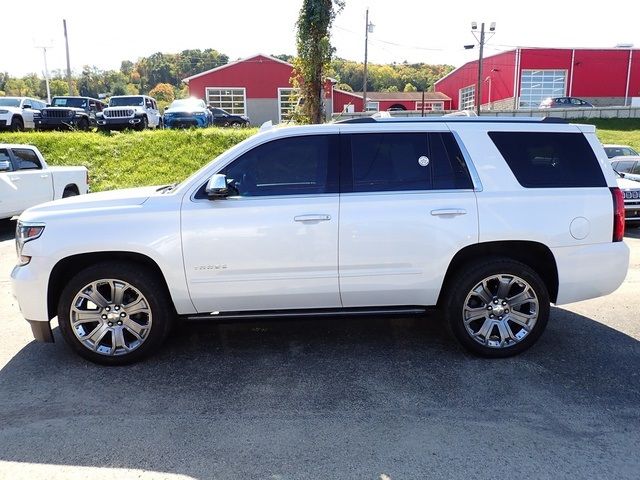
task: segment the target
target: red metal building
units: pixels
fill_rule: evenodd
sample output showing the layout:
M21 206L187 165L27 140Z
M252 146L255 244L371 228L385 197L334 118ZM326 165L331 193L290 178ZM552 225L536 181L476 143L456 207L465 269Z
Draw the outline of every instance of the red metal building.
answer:
M487 57L483 61L481 104L483 109L510 110L517 108L538 108L541 101L548 97L572 96L586 100L596 106L630 105L633 97L640 97L640 51L636 49L565 49L519 48L514 50ZM478 60L463 65L435 83L435 91L444 93L452 99L452 109L473 109L476 101L475 94L478 70Z
M292 76L293 68L291 64L268 55L260 54L240 60L194 75L183 80L188 86L190 95L205 100L208 104L225 110L232 114L247 115L253 124L259 124L270 120L277 124L286 119L288 113L295 107L297 100L296 90L291 86L290 80ZM332 110L332 82L328 81L325 86L325 104L329 117Z
M368 106L367 110L373 112L377 111L396 110L422 110L423 92L367 92ZM346 112L363 112L363 92L349 92L333 88L333 109L334 113ZM442 111L451 109L451 98L440 92L424 92L424 107L425 111Z

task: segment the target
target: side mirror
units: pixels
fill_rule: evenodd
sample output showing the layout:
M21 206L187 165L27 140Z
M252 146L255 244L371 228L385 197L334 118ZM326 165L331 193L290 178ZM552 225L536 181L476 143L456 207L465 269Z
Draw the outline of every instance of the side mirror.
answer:
M22 108L25 109L32 109L32 105L30 104L24 104Z
M10 171L12 167L10 161L6 160L2 160L4 161L0 161L0 172L3 172Z
M214 174L208 181L205 188L207 195L211 200L216 199L225 198L228 196L229 192L226 180L226 175L222 174Z

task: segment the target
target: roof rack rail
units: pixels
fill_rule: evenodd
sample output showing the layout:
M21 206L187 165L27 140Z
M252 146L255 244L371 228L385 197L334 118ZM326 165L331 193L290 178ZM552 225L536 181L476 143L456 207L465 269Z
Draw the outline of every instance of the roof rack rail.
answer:
M439 122L472 123L543 123L564 124L568 123L566 119L558 117L461 117L440 117L399 117L383 118L363 117L340 120L334 123L345 124L359 124L382 123L420 123Z

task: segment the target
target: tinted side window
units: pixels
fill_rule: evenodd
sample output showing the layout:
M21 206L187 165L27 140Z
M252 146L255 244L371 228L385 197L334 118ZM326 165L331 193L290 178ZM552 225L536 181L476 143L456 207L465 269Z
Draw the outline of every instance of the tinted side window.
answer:
M421 133L393 133L389 134L357 134L351 135L351 148L353 187L353 192L427 190L431 188L431 169L428 164L423 166L419 162L421 157L428 159L427 135Z
M615 161L617 162L612 162L612 167L618 172L622 173L626 173L631 171L635 163L634 161Z
M630 173L635 174L640 174L640 162L636 162L636 164L630 169Z
M490 137L506 161L518 181L523 187L532 188L577 187L606 187L606 182L595 155L583 134L579 133L516 132L489 132Z
M39 159L34 151L29 149L13 149L14 156L16 157L18 170L41 169L42 167Z
M337 179L338 135L317 135L286 138L272 141L254 148L231 163L224 171L230 188L235 189L235 195L244 196L294 195L334 193L338 191Z
M428 133L430 152L430 158L433 168L433 189L472 189L473 186L467 166L459 147L452 133Z
M458 189L473 188L464 158L452 134L448 133L391 133L387 134L356 134L351 136L351 147L353 192L394 191L426 190L435 189Z
M3 165L4 167L8 166L8 170L4 169L0 171L10 171L12 170L12 166L10 157L7 149L0 149L0 161Z

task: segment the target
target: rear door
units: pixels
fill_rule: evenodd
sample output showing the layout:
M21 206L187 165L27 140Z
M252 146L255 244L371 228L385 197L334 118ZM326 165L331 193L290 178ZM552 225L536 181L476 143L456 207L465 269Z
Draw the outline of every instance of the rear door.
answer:
M11 179L14 175L13 164L8 149L4 148L0 148L0 219L9 217L19 212L18 207L18 193L16 183Z
M421 124L420 131L397 131L385 133L367 133L344 129L342 133L342 190L340 203L339 270L341 299L344 307L409 305L432 305L436 303L445 272L453 256L463 247L476 242L478 237L478 224L475 191L466 163L453 135L443 123Z

